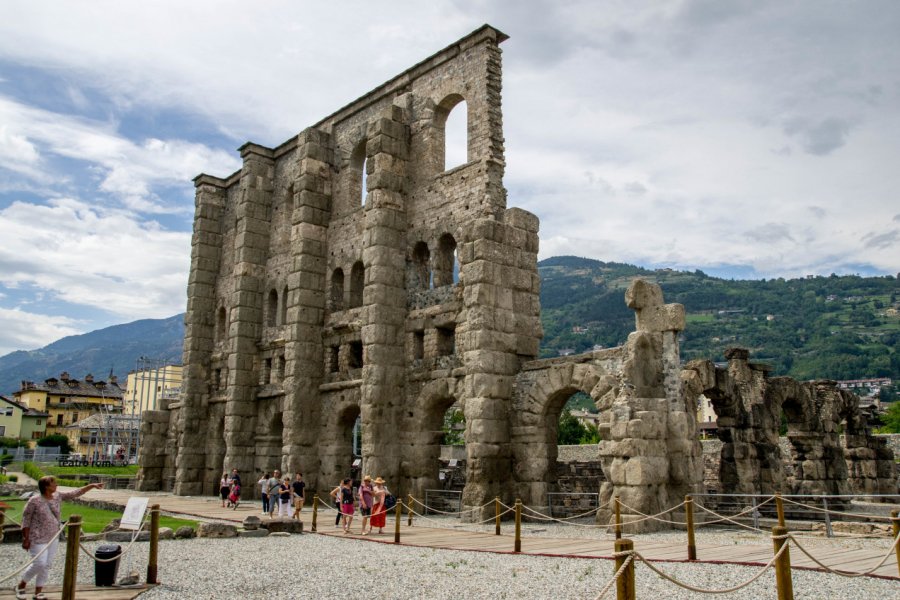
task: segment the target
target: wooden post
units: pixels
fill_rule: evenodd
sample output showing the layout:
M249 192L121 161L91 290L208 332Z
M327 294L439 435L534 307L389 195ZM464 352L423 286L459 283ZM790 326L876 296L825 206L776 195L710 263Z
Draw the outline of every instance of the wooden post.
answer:
M895 509L891 511L892 530L895 543L895 550L898 568L898 572L900 572L900 543L896 543L897 536L900 535L900 511Z
M158 584L158 552L159 530L160 504L153 504L151 507L151 525L149 554L147 572L147 584Z
M688 560L696 560L697 558L695 539L694 524L693 501L691 495L686 495L685 500L686 520L688 544Z
M408 527L411 527L413 523L413 498L412 494L408 494L408 502L407 506L408 524L407 522Z
M517 499L515 503L515 527L514 550L515 553L521 552L521 512L522 504L520 499Z
M311 532L317 532L317 514L318 510L319 498L315 493L313 501L313 509L311 527Z
M395 528L394 543L400 543L400 526L402 515L402 503L398 500L395 506Z
M501 535L501 505L499 497L495 497L495 535Z
M615 516L615 539L618 540L622 538L622 529L621 512L619 496L617 495L614 500L615 500L614 508Z
M786 527L785 520L783 501L780 493L776 493L775 496L776 509L777 511L778 525L782 527Z
M3 538L3 526L5 522L5 508L2 506L0 506L0 542L2 542Z
M616 582L617 596L617 600L635 600L635 577L634 560L632 560L620 576ZM616 573L630 556L627 555L620 555L620 553L633 552L634 546L633 541L628 539L617 539L614 543L614 550L617 555L615 559L616 563Z
M67 528L67 542L64 571L63 586L61 597L62 600L74 600L77 581L77 573L81 523L81 516L72 514L69 518Z
M775 561L775 569L777 592L778 600L793 600L793 594L789 548L785 548L784 553ZM788 532L787 528L782 526L774 526L772 530L774 549L776 553L789 541L785 538L781 538L781 536L786 536Z

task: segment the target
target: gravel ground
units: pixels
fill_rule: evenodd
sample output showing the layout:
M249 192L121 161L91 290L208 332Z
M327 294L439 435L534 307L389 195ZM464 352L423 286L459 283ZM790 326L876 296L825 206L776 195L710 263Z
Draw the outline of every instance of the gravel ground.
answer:
M299 536L246 539L199 539L160 542L160 586L142 595L140 599L183 598L263 598L267 597L310 598L351 595L363 589L382 598L405 599L555 598L594 599L614 572L612 560L535 557L406 547L306 534ZM852 579L817 572L793 570L795 599L876 598L883 600L900 597L900 582L865 577ZM759 571L759 567L660 563L660 569L681 580L703 588L726 588L747 580ZM639 564L637 570L637 598L673 599L711 597L677 588ZM526 525L523 536L592 536L612 545L612 537L587 528ZM751 532L702 532L697 543L771 543L768 538ZM777 598L772 570L748 587L723 597L734 598ZM836 540L813 538L805 541L810 547L839 544L843 547L889 547L890 540L855 538ZM133 570L145 574L148 544L135 544L120 566L119 576ZM4 544L0 546L1 577L27 558L17 545ZM638 549L642 540L684 541L683 532L634 536ZM80 580L93 581L93 562L82 554L79 566ZM63 556L56 557L50 583L61 583ZM444 528L459 524L455 519L440 519ZM605 597L615 598L614 590Z

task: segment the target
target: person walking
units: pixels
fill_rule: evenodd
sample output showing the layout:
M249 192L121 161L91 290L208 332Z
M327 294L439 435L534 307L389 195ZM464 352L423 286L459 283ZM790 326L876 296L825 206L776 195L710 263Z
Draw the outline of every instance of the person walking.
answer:
M374 481L373 491L374 503L371 519L370 530L375 527L379 529L378 533L383 534L383 529L386 525L386 517L385 498L388 493L384 480L379 476Z
M352 487L352 480L346 477L335 491L337 492L336 496L340 502L340 512L342 519L342 523L345 534L349 534L354 512L354 503Z
M223 508L227 507L225 506L227 501L230 508L230 502L228 499L231 489L231 481L229 477L227 472L223 472L222 476L220 480L220 494Z
M257 483L260 488L262 507L262 514L264 515L268 513L269 505L269 482L270 474L266 472L261 475L261 477Z
M39 493L31 497L26 504L22 516L22 547L30 553L32 557L37 557L25 571L15 591L18 600L29 598L25 592L28 581L35 577L35 592L33 598L37 600L46 600L46 596L42 591L47 581L49 571L58 548L61 508L62 502L81 496L91 490L103 488L103 483L93 483L72 491L58 493L56 480L52 475L39 478L38 485Z
M343 483L339 483L330 493L330 497L331 496L336 509L335 528L339 526L343 516L342 512L341 499L341 490L343 486Z
M278 510L278 515L279 519L289 517L290 506L292 490L291 484L289 476L285 476L279 485L278 492L279 503Z
M371 531L371 526L367 532L366 527L369 521L374 503L373 488L370 475L365 475L358 491L359 504L362 520L361 535L368 535Z
M233 510L236 510L239 503L242 489L241 480L238 469L234 468L231 475L231 488L229 497Z
M301 472L296 472L295 479L292 485L292 494L294 506L294 511L292 517L299 520L302 509L305 502L305 483Z
M270 498L268 512L270 518L274 518L274 514L278 508L279 500L279 488L281 481L281 472L276 468L268 481Z

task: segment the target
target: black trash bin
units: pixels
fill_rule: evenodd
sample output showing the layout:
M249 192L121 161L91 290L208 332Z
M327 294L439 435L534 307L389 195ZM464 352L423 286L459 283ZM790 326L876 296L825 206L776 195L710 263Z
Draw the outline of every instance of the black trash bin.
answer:
M95 585L99 587L102 586L111 586L115 585L119 563L119 557L122 552L121 546L117 544L100 545L96 550L95 555ZM107 560L113 558L115 560Z

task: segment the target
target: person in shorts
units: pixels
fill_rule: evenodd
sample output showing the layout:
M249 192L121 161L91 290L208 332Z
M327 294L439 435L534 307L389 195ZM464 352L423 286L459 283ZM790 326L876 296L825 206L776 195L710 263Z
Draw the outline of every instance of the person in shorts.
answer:
M366 535L371 532L371 527L367 532L367 527L374 502L372 482L371 476L367 475L363 479L363 481L358 490L359 506L362 519L361 535Z
M292 485L292 494L294 505L294 511L292 517L299 520L302 509L305 502L305 483L301 472L296 472L295 479Z

